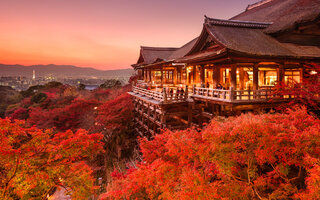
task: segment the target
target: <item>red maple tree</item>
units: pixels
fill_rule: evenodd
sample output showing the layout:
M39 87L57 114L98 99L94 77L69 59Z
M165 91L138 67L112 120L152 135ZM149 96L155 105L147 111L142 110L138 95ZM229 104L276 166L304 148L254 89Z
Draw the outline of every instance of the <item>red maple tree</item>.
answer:
M265 114L261 115L245 114L233 118L213 120L205 129L200 132L192 129L174 132L168 131L156 136L152 142L142 138L140 145L144 160L137 167L133 167L125 173L113 172L114 181L108 188L108 192L102 195L101 199L302 199L319 199L320 155L320 120L308 114L306 108L294 110L289 110L284 114Z
M75 132L69 131L57 133L51 129L41 130L35 127L28 127L24 121L17 121L13 122L8 119L0 119L0 199L41 199L46 198L50 191L57 186L61 186L66 188L74 199L86 199L94 190L94 180L91 174L92 172L91 168L86 164L85 160L94 156L103 151L101 142L102 134L89 134L84 130L79 130Z

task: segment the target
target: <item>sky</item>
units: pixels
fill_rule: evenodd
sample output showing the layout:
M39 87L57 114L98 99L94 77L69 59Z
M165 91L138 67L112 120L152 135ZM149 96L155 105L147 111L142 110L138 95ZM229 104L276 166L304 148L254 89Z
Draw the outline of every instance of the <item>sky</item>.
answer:
M205 15L212 18L227 19L244 11L248 4L254 3L259 0L138 0L0 0L0 63L29 65L40 64L59 64L74 65L82 67L90 67L105 70L130 68L130 65L136 63L139 55L140 46L158 46L179 47L200 35Z

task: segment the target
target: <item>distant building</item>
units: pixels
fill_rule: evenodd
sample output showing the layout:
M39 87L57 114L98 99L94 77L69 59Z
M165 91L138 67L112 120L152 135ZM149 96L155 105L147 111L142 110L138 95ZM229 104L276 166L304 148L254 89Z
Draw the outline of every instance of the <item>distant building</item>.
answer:
M33 74L32 79L35 80L36 76L34 68L33 70Z
M194 126L200 127L214 116L219 115L224 116L238 114L245 111L257 111L270 108L289 100L273 95L272 89L278 81L290 84L303 81L307 74L313 73L309 69L316 64L320 64L320 1L316 0L311 1L299 0L264 0L250 6L243 12L229 20L216 19L205 17L201 34L196 38L180 48L141 47L139 59L133 66L139 76L138 84L130 93L134 98L136 131L142 135L152 136L163 128L176 129ZM272 98L273 102L268 101Z

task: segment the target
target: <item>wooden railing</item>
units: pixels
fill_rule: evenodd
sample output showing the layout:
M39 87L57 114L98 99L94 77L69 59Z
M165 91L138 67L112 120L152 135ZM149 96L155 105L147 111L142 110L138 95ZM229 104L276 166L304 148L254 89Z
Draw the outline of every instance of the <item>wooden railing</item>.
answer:
M227 101L231 100L231 90L223 90L219 89L203 88L193 87L193 91L191 96L207 98L208 99L218 100L223 101Z
M140 87L134 86L133 88L133 92L149 98L166 103L178 102L182 102L187 100L188 96L188 88L186 87L184 91L186 91L187 92L179 93L176 91L172 92L168 92L165 87L161 90L163 90L162 92L151 90L145 89Z
M212 100L227 102L248 102L263 101L267 101L271 99L275 99L292 98L291 96L289 97L276 95L271 88L256 90L233 90L232 88L228 90L218 89L205 88L195 87L191 88L191 90L186 87L183 93L178 93L175 89L174 92L169 92L164 88L162 92L158 91L150 90L139 87L133 87L133 92L141 95L164 103L181 102L186 101L189 97L193 97L205 99Z
M158 101L164 101L164 97L162 93L161 92L145 89L135 86L133 88L133 92L144 96Z
M274 93L272 89L272 88L256 90L233 90L232 88L229 90L225 90L206 88L202 88L194 87L193 89L192 96L200 98L204 98L214 100L229 102L233 102L258 101L267 101L270 99L280 98L280 96L275 94Z

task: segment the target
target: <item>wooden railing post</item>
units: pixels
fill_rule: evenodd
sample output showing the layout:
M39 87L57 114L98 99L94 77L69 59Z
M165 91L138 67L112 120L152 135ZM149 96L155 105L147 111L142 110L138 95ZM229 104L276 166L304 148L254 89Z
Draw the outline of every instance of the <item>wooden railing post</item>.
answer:
M163 101L166 102L167 100L167 96L166 89L167 88L163 87L163 99L164 97Z
M186 85L185 88L185 94L184 99L188 99L188 85Z
M230 87L230 100L233 101L234 99L234 92L233 87Z
M196 94L196 89L194 84L193 87L193 94Z

